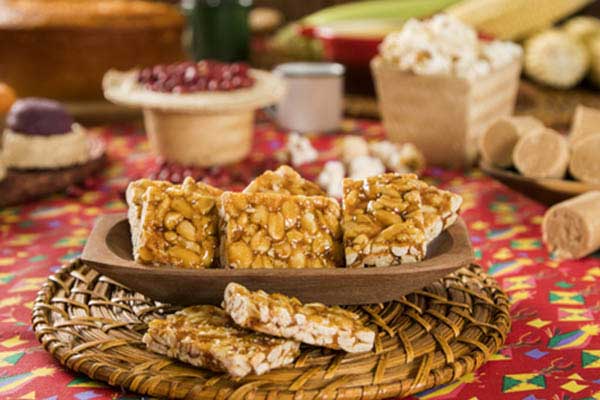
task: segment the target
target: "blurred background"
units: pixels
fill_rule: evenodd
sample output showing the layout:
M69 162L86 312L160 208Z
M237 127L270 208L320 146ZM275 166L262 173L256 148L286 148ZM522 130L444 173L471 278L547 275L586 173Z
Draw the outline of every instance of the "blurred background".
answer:
M109 68L124 69L172 62L188 58L228 61L248 60L253 66L269 70L281 63L292 61L336 61L346 66L345 113L354 116L379 118L368 61L376 55L378 45L388 33L400 29L404 21L412 17L425 18L435 13L448 11L475 27L480 34L523 44L534 36L554 27L562 27L576 16L600 16L600 2L587 0L530 2L505 0L511 7L501 7L498 0L384 0L353 2L342 0L193 0L171 1L109 0L1 0L0 5L0 80L12 88L18 97L37 96L54 98L66 102L71 111L83 118L117 119L131 116L132 112L102 101L101 78ZM594 94L600 79L600 34L590 18L577 23L573 30L584 32L586 49L590 52L590 65L567 86L548 83L524 72L524 81L520 88L517 112L536 116L549 126L567 126L576 104L600 105Z

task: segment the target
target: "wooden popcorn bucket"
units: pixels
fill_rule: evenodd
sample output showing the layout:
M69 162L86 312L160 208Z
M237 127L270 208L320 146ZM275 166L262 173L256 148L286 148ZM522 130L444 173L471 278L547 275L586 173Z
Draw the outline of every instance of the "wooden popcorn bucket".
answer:
M499 117L512 115L515 105L521 68L521 60L514 62L474 81L469 81L463 78L443 75L419 75L401 70L384 62L379 56L371 60L371 68L375 80L379 106L385 128L390 140L403 143L410 142L416 145L424 154L429 164L455 168L471 166L477 158L477 138Z

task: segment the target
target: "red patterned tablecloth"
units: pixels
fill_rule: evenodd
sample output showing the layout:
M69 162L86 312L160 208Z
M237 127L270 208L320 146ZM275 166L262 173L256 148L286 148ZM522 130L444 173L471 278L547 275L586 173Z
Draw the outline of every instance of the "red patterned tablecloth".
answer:
M414 398L422 399L512 399L535 400L600 399L600 259L598 255L578 261L557 262L551 259L540 240L540 224L545 208L475 171L465 174L429 168L426 175L439 185L462 194L465 200L463 218L467 221L478 260L511 296L513 327L505 347L482 368L452 384L425 392ZM110 163L95 186L67 195L59 195L19 207L0 210L0 399L129 399L138 397L66 371L46 353L36 340L30 325L30 314L35 294L47 277L64 263L77 257L96 217L100 214L123 211L122 191L130 179L145 176L155 167L155 160L149 155L145 138L133 128L113 128L97 129L108 143ZM237 186L269 161L282 147L286 137L267 124L257 127L254 151L249 161L232 169L211 171L215 180L227 186ZM347 120L344 125L345 134L359 133L372 137L382 137L379 124ZM339 136L313 137L313 143L326 159ZM305 175L314 176L322 164L318 163L301 169Z

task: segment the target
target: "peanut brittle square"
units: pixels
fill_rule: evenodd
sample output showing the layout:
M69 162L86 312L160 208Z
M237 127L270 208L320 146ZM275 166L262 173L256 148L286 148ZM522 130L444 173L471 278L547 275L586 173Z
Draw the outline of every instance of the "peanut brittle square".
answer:
M142 232L141 223L143 204L143 194L151 187L162 192L168 188L177 188L200 195L218 198L223 191L202 182L197 182L188 176L180 186L167 181L160 181L145 179L140 179L130 183L126 191L126 199L128 206L128 217L131 233L135 259L139 260L140 237Z
M284 165L273 171L267 171L253 180L244 190L244 193L275 193L291 195L320 196L326 195L324 191L316 184L301 177L295 170L288 166Z
M299 354L299 342L267 336L237 327L225 311L217 307L205 305L189 307L165 318L151 321L142 340L151 351L177 359L195 366L218 372L225 372L234 377L240 378L252 373L259 375L273 369L291 364Z
M271 193L239 193L225 192L221 198L220 212L221 240L221 265L226 268L334 268L342 262L341 232L339 220L341 212L339 205L334 199L318 196L288 196Z
M218 241L217 228L217 214L215 198L201 195L196 192L194 187L190 187L185 186L173 186L163 189L153 186L148 187L142 197L142 211L139 236L134 252L136 261L157 265L168 265L185 268L204 268L212 266L215 260L215 253Z
M142 197L148 188L152 186L162 190L175 185L170 182L164 181L158 181L146 179L140 179L135 181L130 182L126 191L126 199L128 206L128 219L130 226L132 241L134 252L134 258L136 258L135 253L139 247L139 243L141 231L142 201Z
M237 324L245 328L275 336L296 340L304 343L353 353L371 351L375 338L375 332L363 325L358 315L338 307L328 307L319 303L302 304L298 299L280 294L268 294L263 291L252 292L243 286L232 282L226 287L223 305L226 311Z
M342 226L344 233L344 243L347 268L356 268L372 266L378 267L422 260L426 252L426 238L424 232L424 219L422 209L421 191L428 186L412 174L388 173L360 180L343 179L343 217Z
M146 179L141 179L130 182L126 191L126 200L130 210L133 210L138 219L141 218L141 210L142 196L149 187L155 187L163 190L169 187L183 187L202 195L213 197L219 197L223 192L222 190L214 187L203 182L196 182L192 177L187 177L180 186L171 182Z
M447 191L439 189L433 186L429 186L421 191L422 206L425 234L427 242L429 242L436 238L441 232L451 226L457 220L459 210L463 200L460 195Z

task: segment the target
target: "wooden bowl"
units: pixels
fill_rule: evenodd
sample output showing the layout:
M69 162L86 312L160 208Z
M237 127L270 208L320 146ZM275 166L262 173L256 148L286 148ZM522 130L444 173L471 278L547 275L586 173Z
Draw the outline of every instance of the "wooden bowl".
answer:
M493 166L491 164L481 161L479 165L481 170L507 186L525 195L546 205L551 205L593 190L600 190L600 185L596 184L590 184L572 180L541 178L529 178L511 170L504 169Z
M84 248L82 259L99 272L155 300L179 305L202 304L220 304L226 284L236 282L255 290L260 289L270 292L277 292L296 297L305 302L321 302L327 304L367 304L396 300L401 296L423 287L472 262L474 257L465 223L460 219L428 246L427 258L423 262L378 268L350 269L342 268L326 269L181 269L166 267L155 267L138 264L133 260L129 224L125 214L111 214L99 218Z

